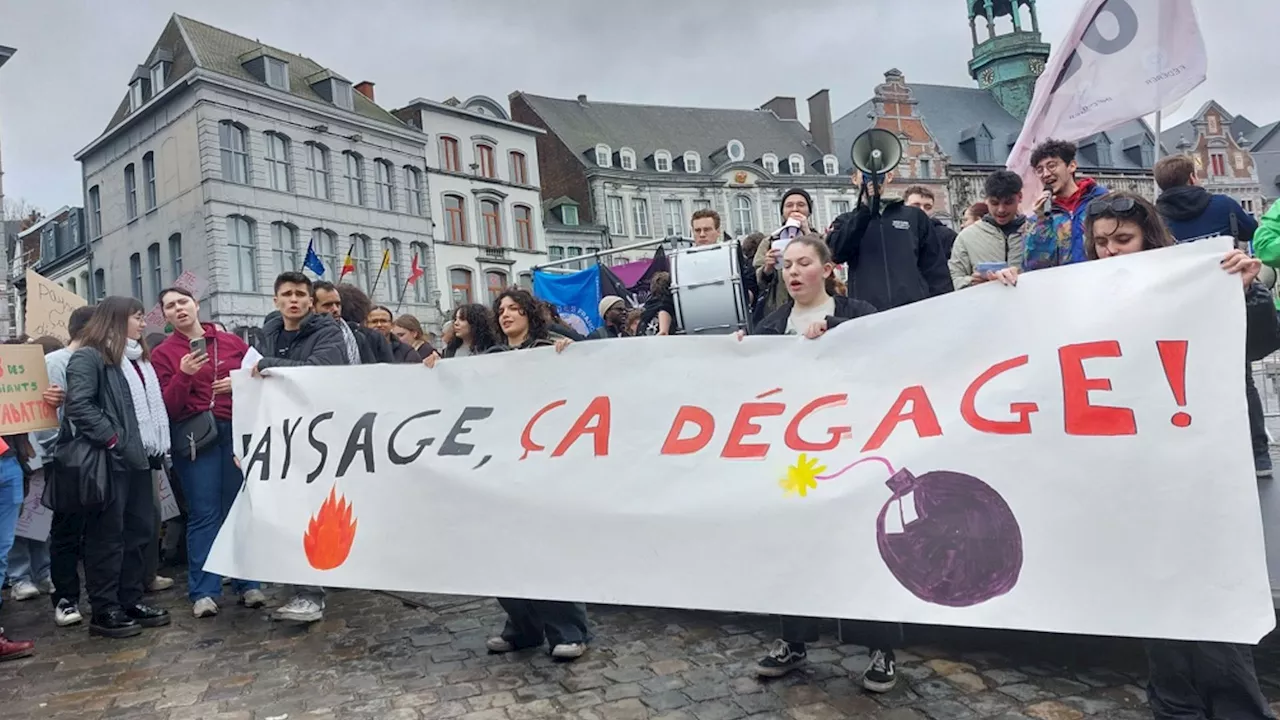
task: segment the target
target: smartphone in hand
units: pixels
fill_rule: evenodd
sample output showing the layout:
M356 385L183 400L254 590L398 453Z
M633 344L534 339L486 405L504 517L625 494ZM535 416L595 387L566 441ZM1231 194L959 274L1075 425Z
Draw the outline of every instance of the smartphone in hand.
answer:
M207 343L204 337L191 339L189 342L189 349L192 354L207 354Z

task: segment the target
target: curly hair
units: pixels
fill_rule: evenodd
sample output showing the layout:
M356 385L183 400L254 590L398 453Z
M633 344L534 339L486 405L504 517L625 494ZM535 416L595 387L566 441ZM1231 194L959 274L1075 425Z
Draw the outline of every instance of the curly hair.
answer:
M526 317L528 324L528 335L529 339L545 340L549 339L548 320L550 313L545 304L536 298L527 290L517 287L510 287L505 290L494 299L492 309L495 322L500 315L501 302L505 299L510 299L519 309L522 315Z
M487 306L476 303L460 305L454 312L454 318L461 316L469 325L471 334L470 349L474 355L486 352L491 348L500 343L499 335L493 313ZM446 347L443 357L448 358L454 357L465 341L455 333L453 338Z
M671 276L669 272L663 271L659 271L653 275L650 281L650 293L654 295L669 293L671 285Z
M1010 200L1023 190L1023 181L1016 173L1006 170L999 170L989 175L984 182L984 197L1001 200Z
M371 300L365 292L355 285L348 283L342 283L336 286L341 301L341 314L344 321L354 323L358 325L363 325L373 308Z
M1066 165L1076 160L1077 146L1071 142L1054 139L1049 139L1034 148L1029 162L1034 169L1044 160L1053 157L1060 159Z

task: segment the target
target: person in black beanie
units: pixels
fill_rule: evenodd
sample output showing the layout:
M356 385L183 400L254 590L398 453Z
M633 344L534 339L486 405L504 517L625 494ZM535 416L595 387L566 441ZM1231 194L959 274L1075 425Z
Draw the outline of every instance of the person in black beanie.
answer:
M817 232L813 227L810 220L814 207L811 195L802 188L791 188L784 193L781 204L781 220L784 224L758 245L753 261L759 292L754 315L758 319L771 313L790 299L784 283L779 281L780 274L777 270L781 263L781 248L778 242L784 231L796 237ZM793 221L794 228L789 230L787 226L788 221Z

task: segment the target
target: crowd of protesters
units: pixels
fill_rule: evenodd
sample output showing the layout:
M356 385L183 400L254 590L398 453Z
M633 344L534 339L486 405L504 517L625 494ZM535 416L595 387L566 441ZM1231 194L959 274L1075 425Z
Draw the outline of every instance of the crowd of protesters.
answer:
M268 600L253 578L224 579L202 567L242 483L231 430L233 395L229 372L242 367L251 348L239 337L200 319L197 297L172 287L158 297L171 332L152 341L143 340L143 305L134 298L112 297L70 315L70 344L42 337L50 383L43 401L58 409L58 429L4 438L0 448L0 568L14 601L49 596L58 627L88 622L90 635L125 638L171 622L167 612L148 603L147 595L173 585L156 573L160 529L159 487L166 478L183 499L188 599L196 619L217 616L226 583L240 605L260 609ZM929 216L936 200L929 188L913 185L899 198L883 196L892 174L868 185L871 194L823 232L812 225L812 197L799 187L783 194L778 232L752 235L740 242L743 298L753 314L749 332L820 338L838 323L993 281L1014 288L1022 273L1228 235L1239 241L1220 266L1240 278L1246 301L1249 361L1280 348L1280 327L1270 289L1258 282L1263 263L1280 266L1280 202L1258 222L1231 199L1199 188L1194 162L1179 155L1156 164L1157 203L1078 177L1074 145L1052 139L1036 148L1030 160L1044 188L1032 214L1023 214L1023 180L1004 169L985 178L985 199L966 208L958 232ZM585 339L567 326L552 307L522 288L507 288L489 305L470 303L452 309L437 349L417 318L374 305L361 289L286 271L274 283L275 310L264 319L253 376L270 376L272 369L298 366L400 363L436 366L484 354L552 348L559 354L574 341L678 334L681 330L669 272L653 273L642 308L612 294L599 300L600 326ZM1273 717L1258 687L1249 646L1148 640L1149 700L1157 718L1205 717L1211 708L1231 707L1234 717ZM486 645L501 654L545 645L552 656L568 662L583 655L591 639L586 606L575 602L501 598L507 624ZM780 637L754 670L762 677L780 677L803 665L819 630L814 618L782 618ZM903 630L893 623L867 623L862 640L873 652L860 680L869 691L886 692L896 685L895 651ZM44 479L44 503L54 511L49 539L15 538L13 530L30 479ZM273 614L276 619L312 623L324 617L326 593L321 587L293 587ZM1268 478L1272 471L1260 399L1246 368L1246 389L1256 474ZM701 209L690 220L696 246L722 242L720 216ZM0 631L0 660L30 655L33 643L9 640ZM81 610L80 564L89 611ZM847 285L836 278L839 264L845 266Z

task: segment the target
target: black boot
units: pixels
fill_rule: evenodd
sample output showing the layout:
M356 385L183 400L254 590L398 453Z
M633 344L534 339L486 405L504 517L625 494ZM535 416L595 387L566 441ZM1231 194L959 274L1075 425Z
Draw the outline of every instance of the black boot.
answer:
M127 615L123 608L113 608L100 612L94 612L91 617L89 628L89 634L112 638L125 638L139 635L142 630L141 626Z
M168 611L140 603L126 609L126 615L142 627L152 628L170 625L171 620Z

